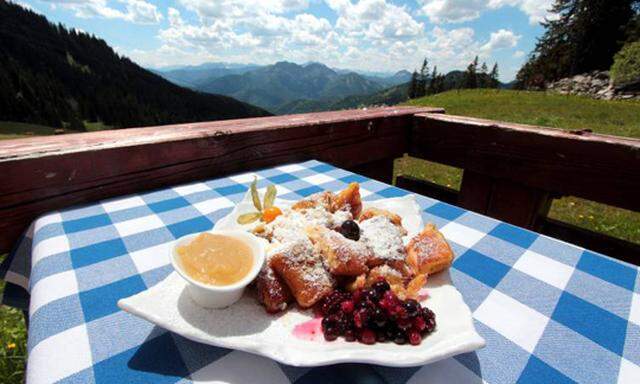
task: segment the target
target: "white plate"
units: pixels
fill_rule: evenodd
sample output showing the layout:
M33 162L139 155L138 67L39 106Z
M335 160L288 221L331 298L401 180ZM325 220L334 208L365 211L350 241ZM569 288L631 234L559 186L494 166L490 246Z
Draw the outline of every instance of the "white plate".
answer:
M279 315L268 315L256 300L251 289L238 303L221 310L207 310L196 305L185 290L186 282L174 272L152 288L117 302L120 308L166 329L198 342L263 355L285 364L296 366L317 366L348 362L357 362L399 367L424 365L455 355L472 351L484 347L485 341L475 330L470 310L457 290L452 284L447 271L430 277L425 290L429 296L422 304L428 306L436 315L437 326L435 331L423 340L419 346L399 345L392 343L378 343L371 345L347 342L340 338L332 342L325 342L320 333L312 340L293 337L293 328L314 318L311 312L291 309ZM423 225L419 207L413 195L403 197L364 202L365 207L386 208L401 215L405 227L409 233L405 241L419 231ZM227 216L216 223L215 229L238 229L237 215L254 209L248 194L242 202ZM281 207L290 206L292 202L277 199L276 204Z

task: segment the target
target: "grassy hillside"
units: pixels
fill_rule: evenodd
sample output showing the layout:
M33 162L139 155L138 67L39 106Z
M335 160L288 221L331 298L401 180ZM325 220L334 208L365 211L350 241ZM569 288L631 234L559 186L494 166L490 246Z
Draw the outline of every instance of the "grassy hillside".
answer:
M608 101L598 100L582 97L536 92L500 90L463 90L453 91L409 101L407 105L423 105L445 107L448 114L462 115L521 123L546 126L564 129L591 129L597 133L640 138L640 103L629 101Z
M518 123L540 125L564 129L590 129L597 133L640 138L640 102L626 101L604 101L575 96L570 96L533 92L498 90L463 90L453 91L409 101L407 105L443 107L450 114L492 119ZM553 201L550 216L582 227L634 242L640 243L640 214L633 212L573 197L567 197ZM428 179L440 184L459 189L462 173L459 169L410 158L404 158L397 161L397 172Z
M42 125L5 121L0 121L0 140L7 139L12 139L35 136L53 135L56 128Z
M54 135L57 128L43 125L8 121L0 121L0 140L22 138L38 136ZM94 122L84 121L85 130L89 132L108 129L112 129L114 128L101 122ZM84 131L78 131L66 128L64 133L78 133Z
M330 99L312 100L306 99L296 100L281 106L273 110L274 113L280 115L296 113L302 113L332 110L338 110L387 105L394 105L403 102L407 100L408 83L403 83L368 94L361 94L353 95L338 99Z

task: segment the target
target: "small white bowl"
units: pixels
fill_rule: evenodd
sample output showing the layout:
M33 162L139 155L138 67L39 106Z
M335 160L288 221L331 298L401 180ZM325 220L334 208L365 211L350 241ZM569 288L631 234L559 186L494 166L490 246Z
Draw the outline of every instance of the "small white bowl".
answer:
M171 262L174 268L183 279L187 281L187 289L192 299L199 305L205 308L223 308L231 305L240 299L246 286L250 284L256 277L263 265L265 258L265 245L261 240L252 234L244 231L232 230L212 230L208 233L233 237L242 241L251 248L253 257L253 264L252 268L247 275L241 280L231 285L219 286L211 285L200 282L193 279L183 270L178 259L177 248L188 244L201 233L187 235L175 240L171 248L170 255Z

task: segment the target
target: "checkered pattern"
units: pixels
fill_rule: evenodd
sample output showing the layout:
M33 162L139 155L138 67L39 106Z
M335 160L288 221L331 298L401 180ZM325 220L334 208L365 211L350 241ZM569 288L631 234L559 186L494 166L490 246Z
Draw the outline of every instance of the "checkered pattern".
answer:
M208 230L242 198L252 178L249 173L137 195L47 214L34 222L5 263L3 273L8 283L4 303L18 305L30 295L29 357L27 375L28 383L63 382L207 382L211 381L277 383L287 382L446 383L530 383L559 382L640 383L640 279L637 267L425 197L418 197L425 222L435 222L449 240L456 254L451 277L472 310L478 332L488 341L484 349L418 368L388 368L359 364L345 364L311 369L286 366L255 355L194 343L117 309L117 300L151 287L171 272L166 248L171 241L185 234ZM325 189L340 190L353 180L361 183L363 197L369 200L405 195L406 191L315 161L258 171L260 188L274 182L281 197L294 200Z

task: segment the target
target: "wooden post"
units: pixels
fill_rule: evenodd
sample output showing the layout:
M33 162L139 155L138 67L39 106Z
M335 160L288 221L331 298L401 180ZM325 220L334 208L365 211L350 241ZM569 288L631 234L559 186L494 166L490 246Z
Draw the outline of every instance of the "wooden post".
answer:
M509 223L531 229L535 226L539 216L546 216L550 205L549 193L538 189L524 186L507 180L494 178L470 171L465 170L459 197L459 205L467 209L490 216Z
M392 183L393 176L394 162L395 158L392 157L364 164L359 166L353 167L350 169L352 172L360 174L365 176L388 184Z

